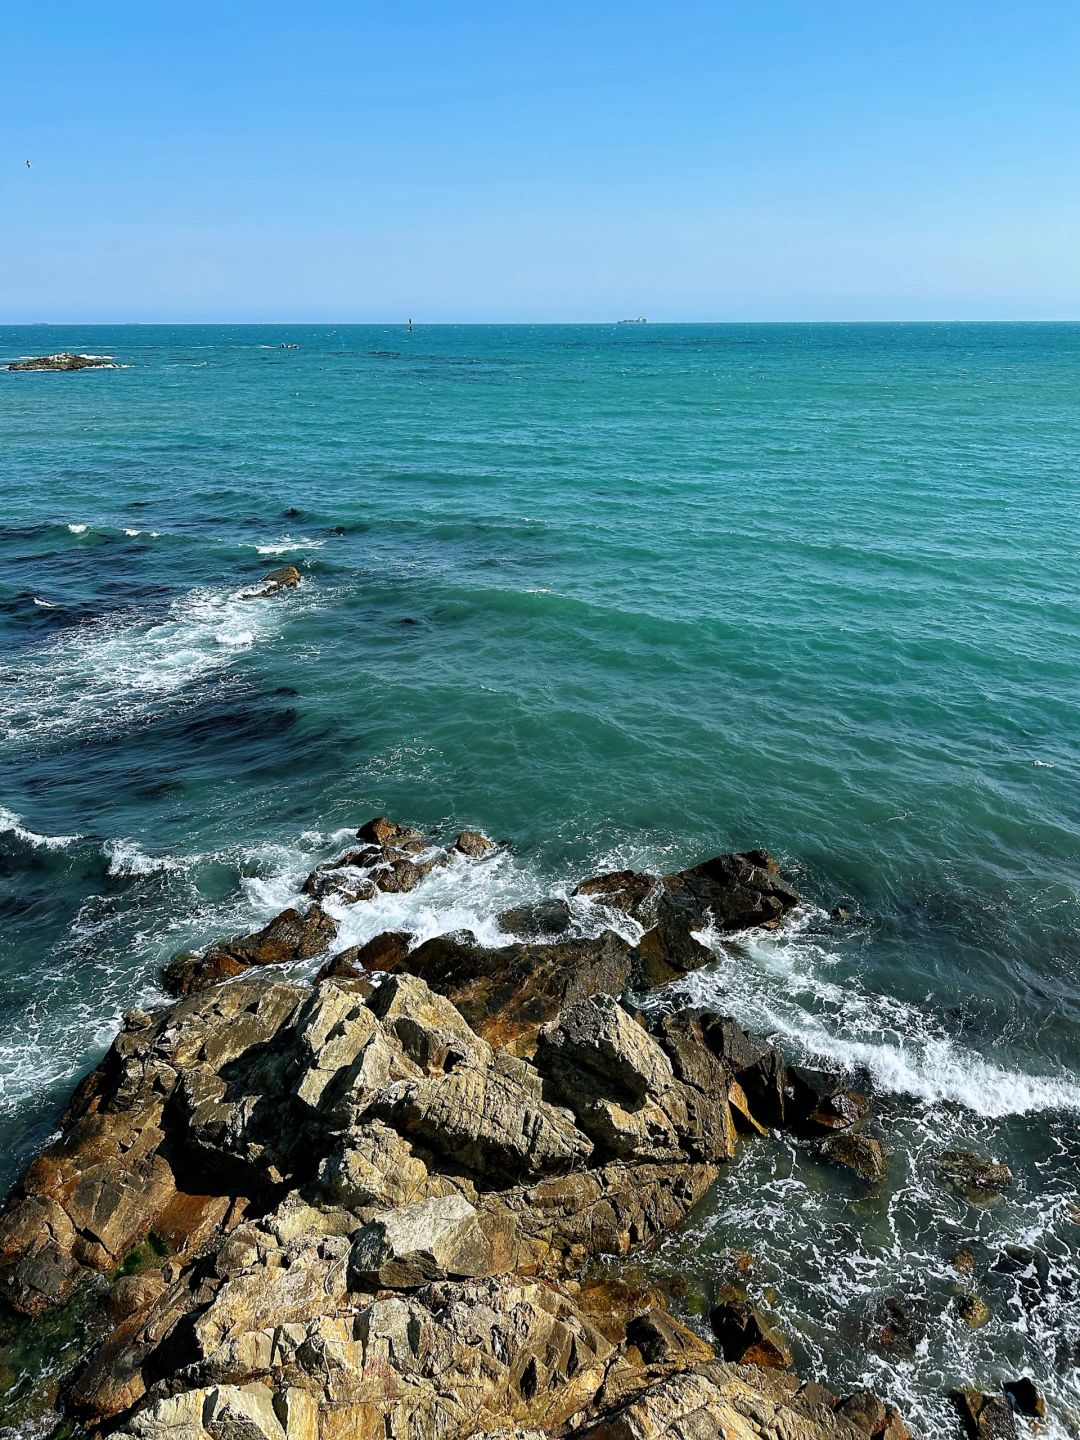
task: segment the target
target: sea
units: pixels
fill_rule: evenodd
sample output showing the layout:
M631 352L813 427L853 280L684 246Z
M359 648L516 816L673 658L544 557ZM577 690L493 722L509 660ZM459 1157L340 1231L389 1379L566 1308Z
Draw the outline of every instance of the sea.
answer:
M121 369L0 375L0 1181L5 1190L54 1131L71 1085L103 1055L126 1008L161 1003L160 967L174 952L254 929L296 898L303 877L369 817L385 813L448 837L467 824L508 842L493 859L432 874L416 891L339 911L342 947L386 929L499 936L493 917L513 902L568 893L583 876L618 866L670 871L724 850L765 847L806 898L781 930L714 939L715 962L665 994L664 1003L707 1003L776 1040L790 1060L837 1069L870 1095L891 1158L877 1191L823 1166L804 1143L780 1136L747 1142L683 1231L635 1263L646 1276L666 1278L695 1326L733 1264L793 1347L798 1370L843 1391L867 1384L900 1406L919 1437L958 1434L946 1391L1030 1374L1047 1396L1050 1440L1080 1434L1080 324L562 325L558 326L46 326L0 329L0 362L62 349L112 355ZM1016 1181L998 1204L975 1207L941 1185L937 1156L956 1147L1008 1162ZM267 599L251 594L268 569L295 564L302 585ZM992 1318L969 1330L958 1304L976 1289ZM17 1397L31 1362L9 1358L0 1386ZM973 1276L958 1276L950 1257L965 1243L977 1252Z

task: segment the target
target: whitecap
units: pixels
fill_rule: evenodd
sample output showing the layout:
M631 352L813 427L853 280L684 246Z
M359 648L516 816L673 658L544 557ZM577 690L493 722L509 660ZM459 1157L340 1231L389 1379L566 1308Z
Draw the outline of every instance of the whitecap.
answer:
M19 816L5 807L0 807L0 833L13 834L25 843L34 847L48 850L65 849L80 838L79 834L48 836L37 833L24 826Z
M779 932L747 931L733 937L704 931L698 937L716 951L722 963L691 974L662 993L662 1004L683 996L689 1003L714 1006L721 1002L743 1025L781 1039L798 1058L867 1072L879 1088L926 1104L951 1103L990 1119L1043 1111L1080 1111L1080 1085L1065 1075L1038 1075L996 1064L961 1043L919 1006L899 999L866 992L853 975L833 982L825 972L839 961L816 932L825 914L809 905L800 908Z
M259 555L278 555L300 550L317 550L324 547L327 541L302 537L294 541L290 536L283 536L279 540L271 542L255 543L254 547Z
M181 860L168 856L150 856L134 842L126 839L119 839L106 842L104 849L109 862L108 871L109 876L147 876L155 873L182 869L198 857Z
M88 525L84 523L68 523L66 528L74 535L81 535L88 529Z
M54 603L39 598L35 596L33 599L34 604L42 608L56 608Z

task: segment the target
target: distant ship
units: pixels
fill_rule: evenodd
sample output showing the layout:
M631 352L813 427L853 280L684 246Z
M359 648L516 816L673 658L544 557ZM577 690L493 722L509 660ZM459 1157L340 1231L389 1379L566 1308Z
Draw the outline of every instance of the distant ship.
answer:
M647 324L647 318L643 316L639 316L635 318L625 319L616 322L621 325L636 324Z

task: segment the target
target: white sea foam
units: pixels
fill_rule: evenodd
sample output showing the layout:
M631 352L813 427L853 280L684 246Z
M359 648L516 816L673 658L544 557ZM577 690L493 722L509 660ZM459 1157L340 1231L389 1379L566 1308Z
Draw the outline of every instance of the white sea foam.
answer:
M42 608L56 608L54 603L46 601L37 597L33 597L33 604Z
M123 838L106 842L104 849L109 862L108 874L112 876L145 876L164 871L173 871L185 868L199 857L180 859L169 856L152 856L145 853L135 842Z
M276 541L270 542L255 543L254 547L259 555L275 555L304 550L317 550L325 547L326 541L304 537L295 540L286 535Z
M276 626L283 611L272 598L252 598L243 591L199 588L176 599L162 615L127 613L74 629L21 657L12 680L0 692L0 733L12 741L109 725L146 712L159 700L230 664Z
M20 817L8 809L0 806L0 833L13 834L26 844L38 848L49 850L65 849L81 837L77 834L49 836L37 833L24 826Z
M951 1036L931 1014L904 1000L867 993L854 976L833 982L826 973L837 961L816 930L825 915L806 905L778 932L747 931L734 938L706 932L699 937L717 951L720 963L681 979L666 995L682 995L691 1003L728 1008L742 1024L783 1040L800 1059L832 1062L848 1069L868 1071L878 1088L929 1104L948 1101L987 1118L1055 1110L1080 1111L1080 1086L1070 1078L1012 1070L989 1060Z
M73 534L80 535L86 532L88 525L84 523L68 523L66 528Z

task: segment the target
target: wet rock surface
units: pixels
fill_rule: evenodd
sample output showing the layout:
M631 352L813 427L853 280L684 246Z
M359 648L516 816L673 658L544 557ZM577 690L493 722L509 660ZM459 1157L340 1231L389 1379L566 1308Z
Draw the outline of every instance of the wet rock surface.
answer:
M284 912L259 932L174 961L168 975L179 1002L154 1014L132 1012L102 1063L76 1089L57 1138L30 1167L0 1214L0 1294L29 1323L81 1293L97 1294L97 1334L65 1386L62 1409L82 1431L159 1440L415 1440L490 1435L821 1437L903 1436L896 1414L756 1367L789 1363L787 1345L751 1306L717 1324L722 1353L757 1365L732 1366L642 1289L581 1284L596 1257L626 1255L682 1222L734 1153L740 1132L807 1118L807 1088L767 1042L708 1010L641 1016L621 997L687 957L688 928L724 896L728 914L773 924L791 894L757 851L648 883L619 882L633 906L652 906L663 934L651 956L616 934L486 948L468 936L443 936L416 946L396 932L331 958L313 983L264 968L316 960L334 939L337 923L318 906ZM433 849L423 834L380 817L357 833L365 874L421 872Z
M48 372L69 372L90 368L113 369L119 368L112 356L83 354L68 352L60 352L51 355L32 357L9 363L6 367L8 371L17 372L43 371Z

